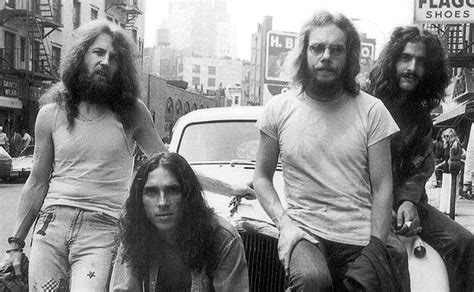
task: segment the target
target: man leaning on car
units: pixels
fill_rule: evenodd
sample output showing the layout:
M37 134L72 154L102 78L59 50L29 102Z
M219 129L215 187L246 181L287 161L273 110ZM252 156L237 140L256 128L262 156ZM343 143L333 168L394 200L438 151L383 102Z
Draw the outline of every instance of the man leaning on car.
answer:
M269 100L257 124L261 132L254 182L257 195L263 207L279 228L279 256L287 271L291 291L342 291L362 285L364 291L404 291L393 267L387 253L386 244L390 228L392 200L392 178L390 164L390 136L399 130L381 100L360 91L355 78L359 71L360 41L358 33L349 19L342 15L319 12L302 27L293 56L293 82L300 86ZM380 263L393 271L387 281L381 279L376 269L354 274L355 266L366 269L364 253L381 253ZM284 209L272 181L280 154L282 164L286 200L289 208ZM399 242L391 255L401 259L396 262L407 263L403 243Z

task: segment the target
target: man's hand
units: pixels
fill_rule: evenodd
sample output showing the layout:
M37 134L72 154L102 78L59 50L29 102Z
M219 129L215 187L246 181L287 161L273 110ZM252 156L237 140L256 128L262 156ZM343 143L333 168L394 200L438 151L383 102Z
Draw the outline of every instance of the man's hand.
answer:
M284 266L285 272L288 277L289 274L289 265L291 253L297 242L308 237L306 233L291 221L291 220L285 213L281 219L279 223L279 231L278 250L279 258Z
M12 266L14 269L15 276L18 276L22 274L21 271L21 265L22 253L18 251L11 251L7 253L6 253L0 264L0 268L1 270L5 270L8 266Z
M417 234L421 232L420 221L416 206L413 202L409 201L404 201L398 209L397 216L397 224L396 228L397 230L397 234L405 236L412 236Z
M255 200L256 198L256 194L253 188L252 187L251 183L246 184L248 185L233 185L232 188L232 195L235 196L247 199L248 200Z

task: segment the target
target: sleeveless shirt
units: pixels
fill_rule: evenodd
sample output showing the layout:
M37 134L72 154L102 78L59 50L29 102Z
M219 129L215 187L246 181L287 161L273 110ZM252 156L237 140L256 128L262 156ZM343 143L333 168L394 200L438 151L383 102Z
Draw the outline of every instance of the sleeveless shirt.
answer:
M73 127L68 129L65 108L56 104L46 105L55 107L55 116L53 124L52 135L54 150L54 163L48 193L43 204L43 208L53 205L61 205L79 208L91 211L102 212L111 216L117 218L128 193L133 169L133 156L134 142L130 134L126 133L121 123L113 112L107 109L101 116L94 120L86 122L76 119Z

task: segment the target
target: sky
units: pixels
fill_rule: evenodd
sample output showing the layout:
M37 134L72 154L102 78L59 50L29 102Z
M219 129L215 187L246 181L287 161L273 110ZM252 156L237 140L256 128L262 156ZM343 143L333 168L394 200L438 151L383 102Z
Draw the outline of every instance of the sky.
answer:
M366 32L369 38L375 38L378 44L384 44L388 39L394 27L413 23L414 0L290 0L227 0L227 8L231 18L231 22L235 24L237 29L237 57L250 61L251 41L251 35L257 31L258 23L262 22L265 15L273 16L273 30L282 31L298 32L302 24L317 10L327 10L333 12L340 12L352 19L360 32ZM156 29L167 15L168 3L173 0L145 0L145 47L151 47L155 45ZM381 48L377 44L376 56Z

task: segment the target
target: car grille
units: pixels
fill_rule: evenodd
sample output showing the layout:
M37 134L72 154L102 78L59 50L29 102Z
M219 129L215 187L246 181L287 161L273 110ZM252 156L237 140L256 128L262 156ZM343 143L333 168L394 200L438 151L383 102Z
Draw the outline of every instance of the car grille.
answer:
M284 269L279 260L278 255L277 246L278 242L276 238L255 232L247 231L241 231L240 233L245 249L249 275L250 291L284 291L285 289L286 281Z

